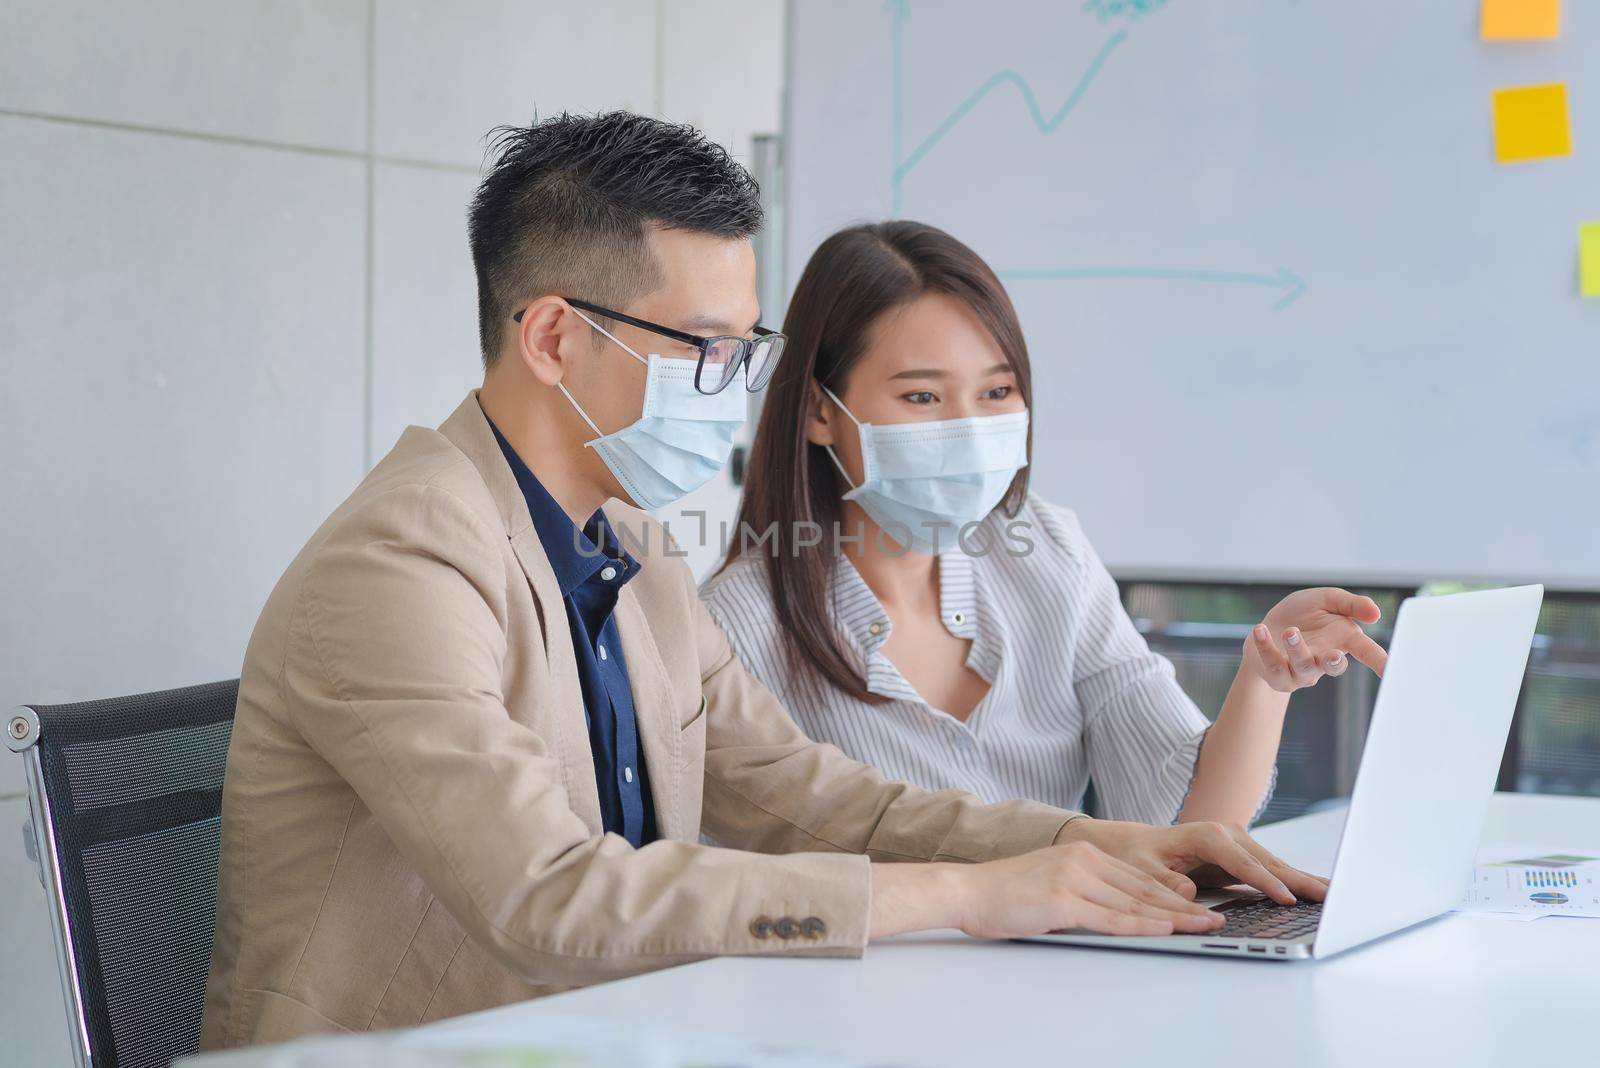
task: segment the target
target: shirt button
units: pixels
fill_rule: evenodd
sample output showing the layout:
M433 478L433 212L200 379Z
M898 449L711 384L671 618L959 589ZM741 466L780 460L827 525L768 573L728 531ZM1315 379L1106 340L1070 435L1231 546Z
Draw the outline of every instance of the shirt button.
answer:
M625 767L624 772L624 777L626 782L632 784L634 776L631 767Z
M870 633L875 636L880 635L884 628L883 622L875 621L868 628Z
M599 658L603 661L608 659L608 653L606 647L603 645L598 645L597 650Z
M963 613L958 611L958 612L953 613L951 619L954 624L959 625L964 622L965 617Z
M600 573L600 577L606 581L611 581L616 577L617 571L615 567L607 566Z

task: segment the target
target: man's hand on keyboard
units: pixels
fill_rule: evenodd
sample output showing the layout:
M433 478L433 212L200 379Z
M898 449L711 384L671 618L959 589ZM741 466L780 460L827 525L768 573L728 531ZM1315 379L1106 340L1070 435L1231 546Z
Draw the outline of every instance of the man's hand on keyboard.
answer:
M1317 902L1325 899L1327 880L1295 869L1267 851L1240 828L1217 823L1189 823L1163 827L1116 821L1077 819L1066 824L1056 842L1087 841L1107 853L1155 877L1185 897L1193 899L1199 886L1211 887L1242 883L1253 887L1282 905L1293 904L1297 895Z

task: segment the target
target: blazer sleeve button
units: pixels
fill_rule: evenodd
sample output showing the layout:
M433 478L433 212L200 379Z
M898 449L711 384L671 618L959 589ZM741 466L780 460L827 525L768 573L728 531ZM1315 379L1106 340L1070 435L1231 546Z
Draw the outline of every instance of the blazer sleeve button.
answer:
M800 926L792 917L781 917L774 925L773 930L782 940L790 940L800 933Z
M801 930L805 937L815 940L826 934L826 924L820 917L810 916L801 921Z
M749 929L752 936L758 939L768 939L773 933L773 923L767 916L760 916L751 922Z

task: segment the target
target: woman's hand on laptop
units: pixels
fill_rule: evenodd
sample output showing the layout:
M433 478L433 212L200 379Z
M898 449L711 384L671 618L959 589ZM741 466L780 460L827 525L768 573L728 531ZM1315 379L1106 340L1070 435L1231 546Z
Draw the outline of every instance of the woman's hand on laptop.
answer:
M1160 827L1121 821L1074 819L1063 828L1055 841L1086 841L1131 866L1162 881L1171 890L1189 900L1195 896L1198 886L1212 887L1245 883L1283 905L1293 904L1297 896L1320 902L1326 896L1327 881L1288 865L1254 841L1243 829L1219 823L1199 822Z

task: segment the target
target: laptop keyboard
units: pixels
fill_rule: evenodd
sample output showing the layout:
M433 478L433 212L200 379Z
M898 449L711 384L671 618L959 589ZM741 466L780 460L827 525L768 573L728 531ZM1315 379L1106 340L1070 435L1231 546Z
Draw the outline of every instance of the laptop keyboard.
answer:
M1225 917L1226 923L1222 929L1208 932L1201 937L1252 938L1259 939L1294 939L1312 933L1319 923L1322 909L1321 902L1301 901L1291 906L1281 906L1265 898L1232 905L1219 906L1217 910Z

